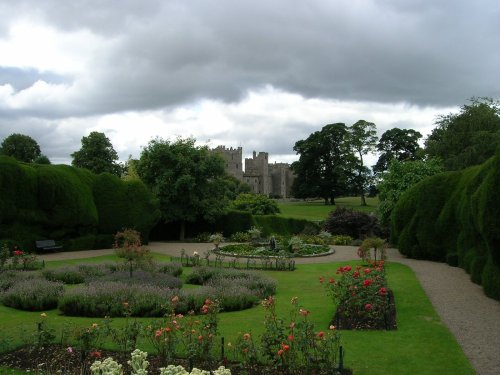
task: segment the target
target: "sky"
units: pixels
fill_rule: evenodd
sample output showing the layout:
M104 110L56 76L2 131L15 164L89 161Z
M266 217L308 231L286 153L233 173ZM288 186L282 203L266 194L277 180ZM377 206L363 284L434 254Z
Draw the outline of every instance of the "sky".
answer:
M12 133L26 134L35 139L53 164L72 163L70 154L80 149L81 139L92 131L104 132L123 161L140 157L141 150L154 137L173 140L179 137L194 137L200 145L242 147L245 158L255 150L268 152L270 161L291 162L298 159L293 149L295 142L331 123L342 122L349 126L361 119L376 123L378 134L395 127L419 130L426 137L432 130L437 116L457 111L473 97L500 97L500 2L496 0L254 0L250 1L236 0L0 0L0 141ZM371 155L367 162L374 164L378 155Z

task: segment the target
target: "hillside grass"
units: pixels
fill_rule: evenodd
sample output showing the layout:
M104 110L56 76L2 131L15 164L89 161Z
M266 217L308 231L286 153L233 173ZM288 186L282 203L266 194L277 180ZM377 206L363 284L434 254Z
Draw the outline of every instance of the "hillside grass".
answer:
M411 269L401 264L388 262L387 267L387 274L389 285L394 291L397 310L397 319L398 329L394 331L341 331L343 346L346 352L345 365L353 370L355 375L428 374L439 373L440 375L473 374L475 373L454 337L441 321ZM301 306L311 311L310 320L314 322L318 331L328 329L335 307L318 281L320 276L334 276L336 268L348 262L336 263L299 265L295 272L286 272L266 271L265 273L278 281L277 296L277 311L284 320L288 321L291 297L298 297ZM220 314L220 335L225 337L226 342L231 342L242 333L251 332L253 336L263 332L264 310L260 305L248 310ZM12 337L11 347L22 345L22 338L35 332L37 323L40 319L40 313L21 311L0 305L0 337ZM56 309L47 312L49 325L58 332L67 324L87 326L99 320L94 318L83 318L59 316L60 312ZM48 267L55 267L70 263L96 262L117 260L114 255L63 262L48 262ZM123 325L124 319L113 319L113 324ZM142 349L152 350L144 343L140 345ZM169 257L156 255L157 259L165 260ZM104 346L113 349L113 343L109 342ZM138 320L149 323L150 317ZM360 262L349 262L352 266ZM189 273L190 269L185 269L185 274ZM18 375L24 372L13 372Z
M278 206L280 210L279 216L289 218L304 219L312 221L321 221L325 220L329 213L337 207L344 207L359 211L368 212L374 212L378 206L379 201L378 197L372 198L366 198L367 206L361 206L360 197L345 197L335 199L336 205L325 205L323 200L286 202L278 202Z

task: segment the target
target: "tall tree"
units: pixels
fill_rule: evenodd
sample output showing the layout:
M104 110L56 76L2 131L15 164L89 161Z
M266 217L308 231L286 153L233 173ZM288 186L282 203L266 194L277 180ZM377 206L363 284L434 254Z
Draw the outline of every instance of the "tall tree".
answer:
M487 98L471 98L471 104L462 106L459 113L451 113L447 115L440 116L435 123L437 125L425 142L425 151L429 156L442 158L446 170L459 170L474 165L481 164L494 155L496 149L500 144L500 102Z
M349 145L349 135L345 124L342 123L328 124L319 131L312 133L307 139L296 142L294 149L300 156L298 161L292 164L292 168L297 176L294 182L293 191L295 196L301 198L318 196L323 198L326 204L335 204L335 197L339 196L347 191L353 174L352 172L355 164L355 158Z
M73 159L72 164L73 166L87 169L97 174L105 172L120 176L122 172L122 166L117 162L118 156L111 143L104 133L93 131L88 136L81 138L82 146L80 150L70 154Z
M405 129L393 128L383 133L377 145L377 151L381 153L381 154L376 164L373 168L374 172L380 173L388 169L390 162L394 159L401 161L414 160L420 159L420 155L421 149L417 141L422 137L422 134L412 129Z
M374 123L363 120L359 120L348 129L349 133L349 143L356 154L359 161L356 166L355 184L360 195L362 206L366 206L365 192L370 175L369 170L364 165L363 156L375 150L378 138L376 135L376 127Z
M164 222L181 222L180 240L183 240L185 235L185 224L200 219L211 221L223 213L230 201L226 198L227 188L227 183L224 165L224 161L220 155L210 152L208 148L195 146L195 140L191 138L185 139L180 138L173 142L158 138L151 141L142 151L140 159L136 167L140 178L153 192L158 198L162 215Z
M34 161L35 159L41 155L41 151L39 145L34 139L29 136L21 134L15 133L5 138L2 142L0 146L0 155L5 155L10 156L20 161L30 163Z

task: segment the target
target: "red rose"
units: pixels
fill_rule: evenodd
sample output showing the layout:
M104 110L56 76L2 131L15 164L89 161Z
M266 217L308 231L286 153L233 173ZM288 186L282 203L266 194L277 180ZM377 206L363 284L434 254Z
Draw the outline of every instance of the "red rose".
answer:
M368 303L366 304L365 305L365 310L370 311L372 308L372 304Z
M368 286L373 282L369 279L367 279L363 281L363 286L367 287Z
M352 267L349 265L346 266L342 269L347 272L351 271Z
M387 294L387 289L383 287L382 286L379 290L379 295L384 296Z

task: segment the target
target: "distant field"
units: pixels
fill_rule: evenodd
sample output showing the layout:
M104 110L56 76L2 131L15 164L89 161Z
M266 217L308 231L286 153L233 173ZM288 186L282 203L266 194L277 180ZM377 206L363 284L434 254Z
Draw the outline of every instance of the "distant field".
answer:
M343 198L338 198L335 200L336 206L325 206L323 200L314 201L284 202L279 202L278 205L281 211L280 216L294 218L311 220L312 221L320 221L326 218L330 211L334 210L337 206L350 208L360 211L369 212L374 212L379 203L378 198L366 198L368 206L360 206L360 197L347 197Z

